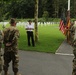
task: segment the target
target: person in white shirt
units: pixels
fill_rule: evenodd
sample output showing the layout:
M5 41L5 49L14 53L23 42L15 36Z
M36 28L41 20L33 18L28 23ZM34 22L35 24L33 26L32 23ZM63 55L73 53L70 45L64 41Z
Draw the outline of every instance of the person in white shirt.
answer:
M31 20L27 21L30 23L27 25L26 26L27 36L28 42L28 46L31 46L31 42L32 40L32 44L33 48L35 45L33 32L34 28L34 23L33 25Z

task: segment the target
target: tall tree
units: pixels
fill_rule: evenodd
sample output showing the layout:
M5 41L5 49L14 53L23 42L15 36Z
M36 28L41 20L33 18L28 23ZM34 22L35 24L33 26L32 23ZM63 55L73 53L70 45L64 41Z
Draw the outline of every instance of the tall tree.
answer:
M59 9L59 0L54 0L53 4L54 12L53 16L56 17L58 17Z
M6 18L7 19L11 17L22 18L34 18L34 10L35 0L3 0L3 4L4 3L2 6L2 0L0 0L0 14L2 14L2 10L1 7L3 7L4 11L3 10L3 14ZM39 5L38 3L39 7L38 9L39 9L38 13L39 13L38 17L41 18L45 10L46 11L47 11L49 15L49 17L55 18L59 17L58 18L61 16L62 12L65 12L66 14L67 8L68 0L39 0ZM70 10L72 19L74 17L75 19L76 15L75 17L76 12L75 9L76 1L75 0L71 0L71 12Z
M35 0L35 42L39 41L38 40L38 0Z
M4 4L3 6L3 0L1 0L0 3L0 21L4 20L3 19L3 10L4 6L3 8Z

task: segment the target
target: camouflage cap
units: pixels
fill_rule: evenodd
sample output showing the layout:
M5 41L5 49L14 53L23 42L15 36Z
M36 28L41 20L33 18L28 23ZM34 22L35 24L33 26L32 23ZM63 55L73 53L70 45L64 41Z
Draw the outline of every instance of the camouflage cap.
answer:
M10 23L11 24L15 23L15 19L13 18L11 18Z

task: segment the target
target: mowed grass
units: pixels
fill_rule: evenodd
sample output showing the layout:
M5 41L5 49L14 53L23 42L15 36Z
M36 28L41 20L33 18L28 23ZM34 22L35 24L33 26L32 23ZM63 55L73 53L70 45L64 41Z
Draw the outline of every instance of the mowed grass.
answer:
M53 25L51 25L47 26L49 25L43 26L39 25L38 28L38 42L37 42L35 47L30 46L32 47L28 47L27 42L27 36L26 31L24 27L18 27L18 28L20 31L19 46L19 49L22 50L33 51L44 52L48 52L55 53L56 51L59 47L65 38L65 36L61 33L63 32L59 31L59 25L57 24Z
M19 50L32 51L42 52L55 53L56 51L64 40L65 38L65 36L61 33L63 32L59 31L59 25L57 24L53 24L55 25L48 25L44 26L43 24L43 26L39 25L38 28L38 42L37 42L35 47L29 46L31 47L28 47L27 42L27 36L26 32L25 27L21 26L17 26L20 32L20 37L18 42L18 46ZM2 28L2 25L0 25L0 29L4 30ZM9 25L5 26L8 27L9 27Z

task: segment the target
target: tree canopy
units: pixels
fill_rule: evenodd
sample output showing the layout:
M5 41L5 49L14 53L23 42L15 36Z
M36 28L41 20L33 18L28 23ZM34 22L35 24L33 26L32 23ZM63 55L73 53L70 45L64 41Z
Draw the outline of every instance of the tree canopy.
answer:
M34 18L35 4L35 0L0 0L0 16L4 17L4 19L9 19L10 17L21 18ZM39 7L38 10L39 8L38 14L39 12L38 17L41 18L45 12L46 11L47 12L49 16L47 17L54 18L60 18L62 13L64 13L62 12L66 13L68 5L68 0L39 0L39 5L38 3ZM75 0L71 0L71 5L70 3L71 7L70 9L71 15L72 18L76 18L76 14L75 16L76 12L75 8L76 2Z

